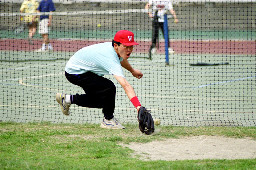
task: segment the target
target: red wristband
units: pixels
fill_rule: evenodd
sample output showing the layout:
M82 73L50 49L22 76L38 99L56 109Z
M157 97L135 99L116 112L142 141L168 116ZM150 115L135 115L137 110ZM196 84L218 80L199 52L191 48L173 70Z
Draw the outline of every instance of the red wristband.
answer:
M142 106L141 105L136 95L135 97L134 97L130 100L136 109L138 106Z

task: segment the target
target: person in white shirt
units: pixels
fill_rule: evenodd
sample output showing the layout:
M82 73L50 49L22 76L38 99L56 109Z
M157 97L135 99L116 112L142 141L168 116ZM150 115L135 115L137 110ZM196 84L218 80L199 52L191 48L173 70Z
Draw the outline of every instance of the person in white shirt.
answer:
M150 48L150 53L154 54L155 52L156 54L156 46L157 40L159 36L159 28L160 28L164 36L164 14L170 11L174 19L174 22L177 23L179 22L177 18L176 13L170 0L149 0L147 4L145 5L145 9L149 11L148 12L149 17L152 18L153 25L152 32L152 44ZM169 36L168 37L168 41L169 53L174 53L174 50L170 47ZM148 10L151 8L152 8L152 11Z

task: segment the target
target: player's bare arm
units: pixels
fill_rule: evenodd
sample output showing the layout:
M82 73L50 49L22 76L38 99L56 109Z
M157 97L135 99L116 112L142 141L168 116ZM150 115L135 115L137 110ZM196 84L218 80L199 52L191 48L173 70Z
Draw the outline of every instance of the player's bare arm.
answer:
M129 83L124 77L114 75L115 78L123 88L125 91L129 99L131 99L136 96L135 92L133 88Z
M127 59L124 59L121 63L122 67L123 67L127 70L131 72L133 76L139 79L143 77L143 75L140 70L134 69L130 64Z
M129 83L124 77L114 75L115 78L123 88L125 91L129 99L130 100L135 97L136 97L136 96L135 92L133 88ZM140 106L139 106L135 108L137 109L138 110L139 110Z
M121 85L124 89L128 97L133 104L136 108L138 112L138 115L137 115L139 123L139 128L141 132L146 134L149 135L153 133L154 131L154 121L151 115L150 111L148 111L145 107L141 106L141 105L137 97L133 88L124 77L114 75L114 76L116 79Z
M148 12L149 17L152 18L153 18L153 16L151 12L149 12L150 6L151 6L148 2L145 6L145 8Z
M171 9L170 10L171 15L172 14L174 18L174 22L177 23L178 23L178 21L175 10Z
M54 12L50 11L49 20L48 26L51 26L52 20L52 13Z

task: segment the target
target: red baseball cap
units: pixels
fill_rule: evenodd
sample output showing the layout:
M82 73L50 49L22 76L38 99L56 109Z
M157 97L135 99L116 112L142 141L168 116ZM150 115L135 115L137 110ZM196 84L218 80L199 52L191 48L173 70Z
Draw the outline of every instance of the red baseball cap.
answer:
M134 39L134 35L131 31L125 30L121 30L117 32L114 37L114 41L122 43L122 44L128 46L137 45L139 44L135 42Z

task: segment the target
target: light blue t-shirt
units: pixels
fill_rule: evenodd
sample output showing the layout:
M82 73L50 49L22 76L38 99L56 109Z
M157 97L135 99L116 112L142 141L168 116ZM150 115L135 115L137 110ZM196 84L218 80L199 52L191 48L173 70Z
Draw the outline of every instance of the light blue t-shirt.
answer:
M117 54L112 46L112 42L104 42L106 43L101 43L85 47L76 52L70 59L67 63L65 69L66 72L70 74L81 74L85 73L89 71L94 73L100 76L107 75L115 75L119 76L124 77L123 71L120 62L122 59L121 57L120 60Z

